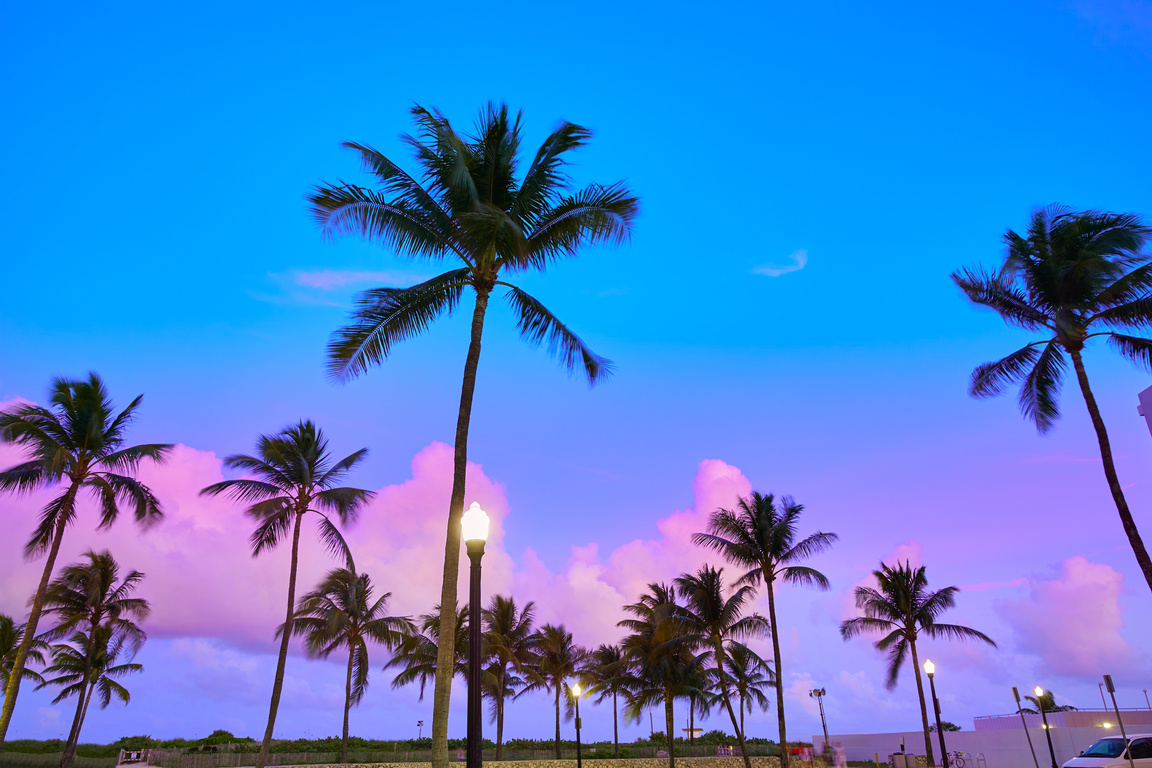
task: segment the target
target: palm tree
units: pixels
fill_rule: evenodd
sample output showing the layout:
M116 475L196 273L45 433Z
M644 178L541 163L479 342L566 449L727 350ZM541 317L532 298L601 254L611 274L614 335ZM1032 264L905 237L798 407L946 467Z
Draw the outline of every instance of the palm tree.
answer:
M379 184L377 191L346 183L319 185L311 195L312 211L321 229L328 235L355 233L403 254L438 261L451 260L456 268L409 288L379 288L362 293L351 324L335 332L329 347L329 373L342 381L363 373L390 355L393 344L422 332L438 317L456 310L467 288L475 292L469 346L464 369L454 448L454 471L448 518L440 604L455 609L460 550L460 519L463 513L469 427L485 317L491 292L500 285L517 317L520 334L532 344L546 343L571 372L581 369L591 384L606 379L612 367L536 299L500 278L532 269L542 271L557 258L576 255L582 246L626 241L639 203L622 184L590 185L572 194L566 170L566 154L585 145L592 132L574 124L562 123L543 143L522 177L517 181L518 153L521 137L520 115L511 119L507 107L491 104L481 113L474 135L461 137L442 114L417 106L411 109L419 136L403 138L412 147L423 178L419 182L378 151L366 145L347 142ZM454 655L451 619L454 610L447 610L440 634L448 641L441 648L435 688L432 735L434 768L447 767L447 720L452 677L447 673Z
M934 765L932 746L916 644L919 634L934 639L979 640L995 647L995 643L983 633L964 626L938 623L937 618L946 610L954 607L958 587L950 586L933 592L929 590L924 565L913 569L908 562L893 567L883 564L873 573L879 588L857 587L855 591L855 604L865 615L844 621L839 629L845 641L864 632L885 632L885 636L874 644L877 649L888 653L887 688L892 691L896 686L900 669L910 652L917 685L928 764Z
M1045 690L1038 698L1033 696L1023 697L1034 705L1032 708L1021 708L1019 711L1025 714L1041 714L1041 707L1044 712L1053 712L1076 711L1077 707L1070 705L1055 705L1053 692L1049 690Z
M778 504L773 494L761 494L755 491L748 497L739 497L736 510L718 509L710 515L708 533L698 533L693 537L694 543L717 551L732 564L749 569L736 583L755 585L763 583L768 599L773 651L773 676L778 681L783 681L777 616L775 605L775 590L777 581L789 584L813 585L826 591L830 586L825 576L817 570L796 563L828 549L839 537L834 533L817 532L797 542L796 528L804 507L787 496L782 497ZM781 768L788 768L789 758L788 753L783 692L777 688L777 712L779 731Z
M113 626L107 621L87 631L77 631L70 639L72 645L62 644L53 647L53 663L44 673L58 675L37 686L57 685L64 686L52 703L55 704L73 696L78 697L77 716L70 739L73 757L93 694L99 694L100 708L105 710L114 696L126 705L130 702L130 693L117 680L128 674L144 671L142 665L134 663L116 664L117 658L126 646L131 650L131 643L118 641L114 635ZM66 749L61 766L71 761L70 753Z
M32 602L23 637L12 663L0 716L0 744L2 748L13 713L23 672L37 629L45 595L66 528L77 518L77 502L85 492L96 498L101 510L100 529L110 528L119 516L121 503L130 507L142 528L155 523L163 516L158 502L150 490L132 476L144 458L163 463L172 445L153 444L124 447L125 432L142 400L142 394L116 415L108 392L99 375L91 372L87 380L54 379L49 392L50 407L25 404L0 412L0 440L25 448L30 459L0 472L0 491L25 493L56 486L64 489L42 509L40 523L23 550L27 560L48 553L44 568Z
M619 645L602 644L587 655L581 677L587 687L589 695L597 695L596 704L601 703L610 696L613 704L613 730L614 758L619 760L618 715L618 697L625 689L626 684L631 678L628 667L628 661Z
M733 643L729 646L724 665L724 674L739 703L740 713L739 733L745 736L744 717L745 709L750 715L757 705L764 713L769 709L770 703L764 692L766 688L776 687L776 683L772 675L771 665L766 662L757 654L745 645L738 643Z
M575 678L584 665L587 652L573 642L573 635L563 625L543 624L532 638L531 649L536 654L535 673L531 683L523 689L522 694L541 688L553 692L555 702L555 754L557 760L561 759L560 732L560 707L561 693L565 694L565 701L570 704L571 696L564 682L569 678Z
M417 617L417 630L403 639L390 660L385 664L384 669L401 669L390 684L394 690L415 682L419 682L419 694L418 701L422 701L428 680L434 680L438 656L441 608L438 604L431 613ZM468 603L457 611L453 628L455 639L456 659L454 665L454 675L466 681L468 672Z
M688 695L694 673L703 665L705 657L694 653L693 648L697 641L684 625L681 607L676 604L674 587L651 582L648 594L642 595L637 603L625 606L624 610L635 617L622 620L617 625L631 632L622 641L622 649L632 671L632 677L628 684L626 714L633 719L639 719L643 710L663 703L665 710L669 768L675 768L674 745L674 699Z
M0 614L0 688L6 688L16 655L24 635L25 626L16 624L12 618L6 615ZM50 645L41 638L34 638L27 656L27 661L41 665L45 664L44 653L50 651ZM22 671L23 678L38 683L43 683L42 675L26 667Z
M407 617L386 616L387 605L392 593L385 593L373 601L373 586L367 574L356 574L355 569L339 568L331 571L315 590L303 596L293 621L293 633L305 636L305 648L310 657L325 658L340 648L348 649L341 755L341 763L348 763L349 712L352 705L359 705L369 682L368 640L377 643L391 650L399 647L405 638L413 634L414 628Z
M87 688L95 679L90 675L97 662L95 655L111 644L111 653L114 657L125 645L133 656L148 637L138 624L150 615L149 601L131 596L143 578L143 573L132 570L119 582L119 566L109 551L97 553L90 549L84 556L87 561L70 565L49 585L44 601L44 616L57 618L58 624L42 636L47 640L59 640L78 631L86 637L105 638L102 642L88 645L85 649L87 656L84 664L79 670L77 708L61 762L61 768L69 768L74 761L81 724L90 698Z
M1056 205L1034 212L1026 237L1007 229L1004 238L1008 251L998 273L964 269L951 276L971 302L994 309L1007 323L1031 331L1042 331L1042 338L997 361L980 365L972 374L969 393L975 398L999 395L1012 381L1021 380L1019 403L1024 416L1034 422L1040 434L1046 433L1059 417L1058 394L1069 355L1098 440L1105 475L1123 527L1148 585L1152 590L1152 562L1128 506L1114 464L1110 442L1081 357L1088 338L1104 335L1113 349L1144 368L1152 370L1152 340L1120 333L1115 329L1141 329L1152 325L1152 256L1140 253L1152 232L1136 215L1093 211L1075 212Z
M366 448L333 462L324 433L310 421L305 420L272 436L261 435L256 442L256 456L236 455L227 457L223 463L227 467L246 471L251 477L223 481L204 488L200 493L211 496L225 494L238 501L251 504L245 512L259 523L250 539L253 557L274 548L291 532L291 552L285 625L290 631L280 633L281 641L267 724L256 768L265 768L282 689L294 610L299 544L302 520L308 512L316 513L320 539L334 554L342 555L352 568L352 561L343 537L326 513L336 514L342 525L350 524L374 494L370 491L337 485L367 454Z
M754 598L755 588L749 585L738 588L725 599L722 570L703 565L696 575L683 574L675 580L676 587L685 604L683 617L689 632L696 636L709 655L715 673L714 677L719 688L720 700L729 714L747 768L751 768L751 761L747 752L742 728L738 727L737 717L731 703L728 681L724 670L729 648L737 641L763 637L771 632L767 621L757 614L742 616L747 604Z
M482 610L484 629L483 639L487 652L485 656L490 660L488 671L491 678L491 699L497 727L496 760L503 760L503 745L502 740L506 699L515 692L508 685L514 676L518 684L524 681L514 673L524 674L537 660L533 647L534 602L529 602L521 609L517 608L514 598L494 595L488 608Z

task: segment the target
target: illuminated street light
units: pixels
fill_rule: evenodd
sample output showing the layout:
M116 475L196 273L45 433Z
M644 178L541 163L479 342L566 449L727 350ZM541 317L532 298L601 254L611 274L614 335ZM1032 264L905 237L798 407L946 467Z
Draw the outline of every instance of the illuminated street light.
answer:
M941 714L939 702L937 698L934 686L934 682L935 664L928 658L923 666L930 682L931 693L935 715L937 733L939 738L942 757L942 762L943 768L948 768L949 764L944 734L941 721Z
M579 700L583 690L578 682L571 686L571 693L575 702L575 722L577 749L577 768L582 768L581 737L580 738L581 724L581 720L579 712Z
M1049 747L1052 764L1052 768L1058 768L1051 736L1049 726L1046 719L1046 713L1043 700L1043 696L1045 692L1042 687L1036 686L1034 689L1043 722L1043 726Z
M461 530L471 564L470 574L469 621L469 656L467 712L467 768L482 768L482 714L480 673L481 657L481 561L489 528L489 519L478 503L473 502L461 519Z

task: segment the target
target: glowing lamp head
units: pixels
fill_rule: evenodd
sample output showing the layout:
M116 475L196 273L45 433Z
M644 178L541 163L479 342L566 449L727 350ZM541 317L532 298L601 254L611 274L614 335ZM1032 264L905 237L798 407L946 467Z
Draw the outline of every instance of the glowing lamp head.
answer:
M1101 725L1106 729L1110 729L1113 725L1109 722L1105 722Z
M489 530L489 519L487 515L477 502L473 502L469 508L464 513L461 520L462 536L465 541L486 541Z
M1044 693L1044 689L1039 686L1034 687L1034 692L1037 697L1041 697Z
M571 691L573 696L578 698L582 694L582 689L579 683L576 683L571 686Z
M925 661L923 666L925 671L929 676L934 675L936 667L932 661L929 659Z

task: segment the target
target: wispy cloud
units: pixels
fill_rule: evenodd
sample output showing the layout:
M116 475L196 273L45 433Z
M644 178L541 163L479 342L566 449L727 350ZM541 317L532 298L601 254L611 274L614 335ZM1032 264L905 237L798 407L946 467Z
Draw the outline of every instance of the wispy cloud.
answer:
M369 283L392 286L406 285L428 279L423 276L417 276L404 273L384 271L325 270L307 271L294 270L290 273L292 281L300 286L327 291L336 290L349 286Z
M771 277L776 277L803 269L806 265L808 261L808 254L806 249L799 249L790 254L787 258L788 263L782 265L775 262L770 262L753 268L751 273L765 275Z
M274 286L274 290L250 290L249 295L260 301L281 304L297 304L347 307L349 303L347 289L359 289L380 286L408 286L428 280L428 275L394 271L342 270L322 269L318 270L292 270L285 272L271 272L267 274L268 282Z

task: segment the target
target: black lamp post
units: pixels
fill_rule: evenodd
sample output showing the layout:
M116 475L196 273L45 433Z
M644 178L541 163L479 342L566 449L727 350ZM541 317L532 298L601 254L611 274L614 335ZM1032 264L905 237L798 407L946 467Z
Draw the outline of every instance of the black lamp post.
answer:
M822 688L810 690L809 696L814 698L818 701L825 741L824 742L824 752L828 752L829 748L829 739L822 699L826 693L825 689Z
M939 702L937 698L934 686L934 679L935 665L929 658L923 665L930 682L930 688L936 723L936 728L941 748L943 768L948 768L949 764L944 734L941 721L941 714Z
M1044 728L1050 753L1052 768L1058 768L1050 733L1050 728L1047 722L1046 715L1046 711L1043 699L1044 689L1037 685L1034 690L1042 718Z
M1012 690L1018 713L1021 719L1023 729L1027 739L1034 762L1036 768L1039 768L1038 760L1033 746L1021 703L1021 700L1017 688L1013 685Z
M481 664L481 563L490 520L475 501L461 518L462 533L470 561L469 624L469 650L467 716L467 749L466 762L467 768L482 768L482 716L480 670Z
M575 702L575 722L577 753L577 768L582 768L582 761L581 738L580 734L581 728L581 720L579 712L579 701L582 691L581 686L577 683L572 685L570 690Z

